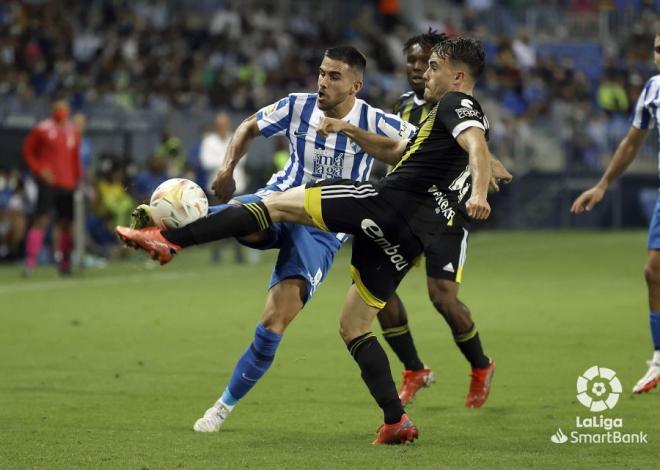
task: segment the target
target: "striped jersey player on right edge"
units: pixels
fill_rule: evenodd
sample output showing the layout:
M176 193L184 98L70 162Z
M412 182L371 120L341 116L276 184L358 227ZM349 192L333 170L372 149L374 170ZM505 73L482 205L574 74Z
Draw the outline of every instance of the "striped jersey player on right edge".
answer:
M634 107L628 132L619 144L606 170L596 185L580 194L571 207L571 212L578 214L592 210L603 198L607 189L628 167L636 157L650 129L659 126L660 118L660 74L656 74L648 80ZM632 392L636 394L646 393L655 388L660 382L660 191L649 228L647 245L648 251L644 274L647 286L649 311L649 324L654 351L646 372L633 387ZM660 30L654 36L653 55L656 68L660 69ZM657 141L660 143L660 128Z

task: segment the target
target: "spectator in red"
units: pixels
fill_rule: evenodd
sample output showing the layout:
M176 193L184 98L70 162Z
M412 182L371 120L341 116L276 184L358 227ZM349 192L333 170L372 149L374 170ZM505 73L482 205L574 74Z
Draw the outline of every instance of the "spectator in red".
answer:
M32 225L28 231L26 238L24 274L28 275L35 267L53 211L56 215L53 239L56 259L60 273L70 274L70 257L73 246L72 228L73 214L73 194L81 181L82 169L80 158L80 135L75 125L68 119L69 107L65 100L56 100L52 107L52 116L38 123L27 136L23 146L24 157L31 173L38 185L37 207Z

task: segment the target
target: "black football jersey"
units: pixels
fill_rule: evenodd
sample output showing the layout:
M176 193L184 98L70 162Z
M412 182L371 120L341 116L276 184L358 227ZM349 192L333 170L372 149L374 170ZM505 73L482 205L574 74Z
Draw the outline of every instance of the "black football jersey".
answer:
M394 169L378 186L383 195L387 197L420 236L426 234L430 235L443 228L456 216L461 204L469 197L471 186L468 153L457 143L456 138L461 132L471 127L476 127L485 131L487 139L489 124L480 105L473 96L458 92L449 92L443 96L419 127L417 134L408 145L401 160Z
M417 98L413 91L410 91L400 96L393 108L393 113L396 114L404 120L418 127L423 120L428 116L433 107L433 105Z

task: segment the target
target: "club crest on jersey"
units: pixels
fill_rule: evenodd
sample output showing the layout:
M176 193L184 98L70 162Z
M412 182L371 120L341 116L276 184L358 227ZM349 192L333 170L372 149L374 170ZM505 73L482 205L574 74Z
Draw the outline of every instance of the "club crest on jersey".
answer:
M342 177L342 173L345 155L343 151L335 155L334 150L317 148L313 152L313 165L312 176L319 178L329 178Z
M451 220L455 216L455 212L449 202L448 198L443 192L438 189L436 185L432 185L427 191L432 194L435 200L438 207L435 208L435 214L442 214L447 220Z

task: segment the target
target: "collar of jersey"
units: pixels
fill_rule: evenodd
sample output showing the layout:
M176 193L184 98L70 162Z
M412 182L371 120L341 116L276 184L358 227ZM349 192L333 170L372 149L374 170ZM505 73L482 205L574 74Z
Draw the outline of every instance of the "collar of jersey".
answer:
M419 99L416 94L416 93L413 92L413 98L415 105L420 106L426 104L426 101L423 99Z
M356 97L354 105L351 109L344 117L338 119L344 120L342 121L350 122L350 121L357 112L357 111L360 107L362 100L361 100L357 98ZM320 115L325 116L325 114L322 110Z

